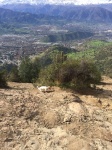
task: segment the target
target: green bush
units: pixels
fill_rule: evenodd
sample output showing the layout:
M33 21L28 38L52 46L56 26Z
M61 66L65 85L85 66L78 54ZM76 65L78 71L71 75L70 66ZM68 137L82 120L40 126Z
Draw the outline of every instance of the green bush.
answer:
M96 84L101 80L101 76L99 72L94 64L95 63L89 62L91 61L81 60L82 61L77 60L79 61L74 61L66 62L66 63L62 65L61 69L59 71L59 76L58 81L59 79L60 84L64 85L68 84L66 85L76 88L83 88L90 87L91 84Z
M5 71L0 71L0 87L2 88L7 86L7 84L5 76Z
M78 89L83 88L90 87L91 84L96 84L101 81L101 76L99 72L94 63L89 61L83 60L68 60L63 63L55 65L52 64L45 68L41 70L39 75L39 79L38 81L42 84L59 85L64 87L65 86L69 86L67 87Z
M10 72L8 76L8 80L14 82L20 82L20 78L19 73L17 66L14 66Z
M21 63L19 67L19 75L22 82L26 82L30 83L35 81L38 76L39 70L39 63L37 59L36 58L33 62L28 58L24 58Z
M106 47L100 49L99 50L95 56L96 64L101 72L103 74L112 78L112 45L108 46L104 46Z
M58 71L60 67L60 64L55 64L57 65L52 64L48 66L43 69L40 70L39 77L37 81L39 83L42 85L56 85L57 79Z

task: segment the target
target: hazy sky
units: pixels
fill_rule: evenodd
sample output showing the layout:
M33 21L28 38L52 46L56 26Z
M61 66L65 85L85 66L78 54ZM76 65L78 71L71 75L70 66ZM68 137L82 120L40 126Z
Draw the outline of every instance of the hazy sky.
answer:
M94 3L92 4L97 3L107 3L111 2L112 4L112 0L0 0L1 4L2 2L5 3L11 3L9 2L13 3L16 2L14 3L19 2L29 3L33 3L38 2L36 3L40 2L38 3L42 2L45 3L43 2L48 3L63 3L61 2L65 3L69 3L72 2L70 3L83 4L87 4Z

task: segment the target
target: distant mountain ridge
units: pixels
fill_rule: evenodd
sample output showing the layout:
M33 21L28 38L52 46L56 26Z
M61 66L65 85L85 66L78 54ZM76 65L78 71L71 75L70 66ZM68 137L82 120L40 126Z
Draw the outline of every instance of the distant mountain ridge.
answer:
M27 22L37 22L37 18L39 17L43 17L43 14L45 18L52 15L52 17L60 17L65 19L69 21L77 21L84 22L107 23L111 23L112 21L112 11L110 11L112 7L112 5L108 6L109 5L95 5L83 6L65 5L36 5L23 4L19 5L5 5L1 7L5 8L10 9L14 11L18 11L22 13L24 12L23 19L27 19L25 20L31 19ZM12 13L12 14L17 16L17 12L14 13L16 14ZM1 16L4 13L0 14L0 15ZM10 12L8 15L7 13L8 17L10 13L11 16ZM26 13L27 15L24 14ZM2 18L3 20L3 17Z
M23 23L32 24L38 24L44 21L46 22L50 20L56 19L58 18L54 16L54 17L48 15L42 14L37 14L39 15L35 14L28 13L22 12L16 12L8 9L0 8L0 23L5 23L3 22L7 23L11 23L11 24L15 23L19 23L19 24L21 23L25 24Z
M1 22L16 23L14 22L25 23L32 23L30 22L34 23L32 22L37 22L37 15L33 15L28 13L25 13L15 12L11 10L0 8L0 18Z

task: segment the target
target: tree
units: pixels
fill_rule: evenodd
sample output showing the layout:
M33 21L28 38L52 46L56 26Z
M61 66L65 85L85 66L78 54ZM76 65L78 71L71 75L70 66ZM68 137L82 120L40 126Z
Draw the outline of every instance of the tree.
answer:
M40 70L39 77L37 81L39 83L43 85L43 84L46 85L55 85L57 81L57 77L59 68L60 68L60 64L54 64L54 63Z
M22 82L31 82L32 78L31 69L32 71L32 65L30 60L27 56L27 58L24 58L21 63L19 68L19 72L20 78Z
M10 72L8 76L8 80L14 82L20 82L20 78L19 73L17 66L14 66Z
M34 81L38 76L39 69L39 65L37 64L38 62L36 59L33 63L30 59L31 58L26 57L28 58L24 58L21 63L19 69L19 75L22 82L26 82L30 83Z

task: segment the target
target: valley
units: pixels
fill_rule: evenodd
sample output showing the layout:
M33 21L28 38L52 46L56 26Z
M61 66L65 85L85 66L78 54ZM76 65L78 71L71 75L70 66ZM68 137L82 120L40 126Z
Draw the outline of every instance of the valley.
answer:
M8 4L6 5L1 5L0 12L0 65L3 65L5 63L11 63L18 64L23 57L37 55L43 52L51 46L56 45L62 45L71 48L75 48L82 43L89 39L96 39L101 40L112 41L112 24L111 26L112 18L112 12L110 11L111 5L103 4L99 6L78 6L64 5L66 6L60 5L27 5L23 4L19 5ZM65 13L67 9L67 14Z
M71 24L66 24L61 26L59 25L52 25L48 24L44 25L33 25L35 26L30 25L16 26L16 24L12 31L9 31L9 29L5 29L5 31L1 30L2 31L0 37L0 65L4 64L5 63L9 63L7 64L13 63L17 65L23 57L30 56L38 55L43 52L50 47L54 45L62 45L69 48L78 48L79 45L80 47L80 43L83 43L87 41L85 40L93 40L97 39L98 40L102 40L110 42L112 41L112 34L111 25L106 26L106 24L102 25L88 25L88 31L86 25L85 23L85 25L81 23L69 23Z
M95 4L81 5L72 5L69 0L65 1L59 1L59 3L54 4L58 0L50 0L48 5L48 0L43 1L37 5L36 1L24 0L15 0L7 1L3 0L0 4L0 130L0 149L3 150L82 150L112 150L112 6L111 2L102 4ZM49 87L46 92L38 91L42 86ZM70 4L65 4L67 2Z

